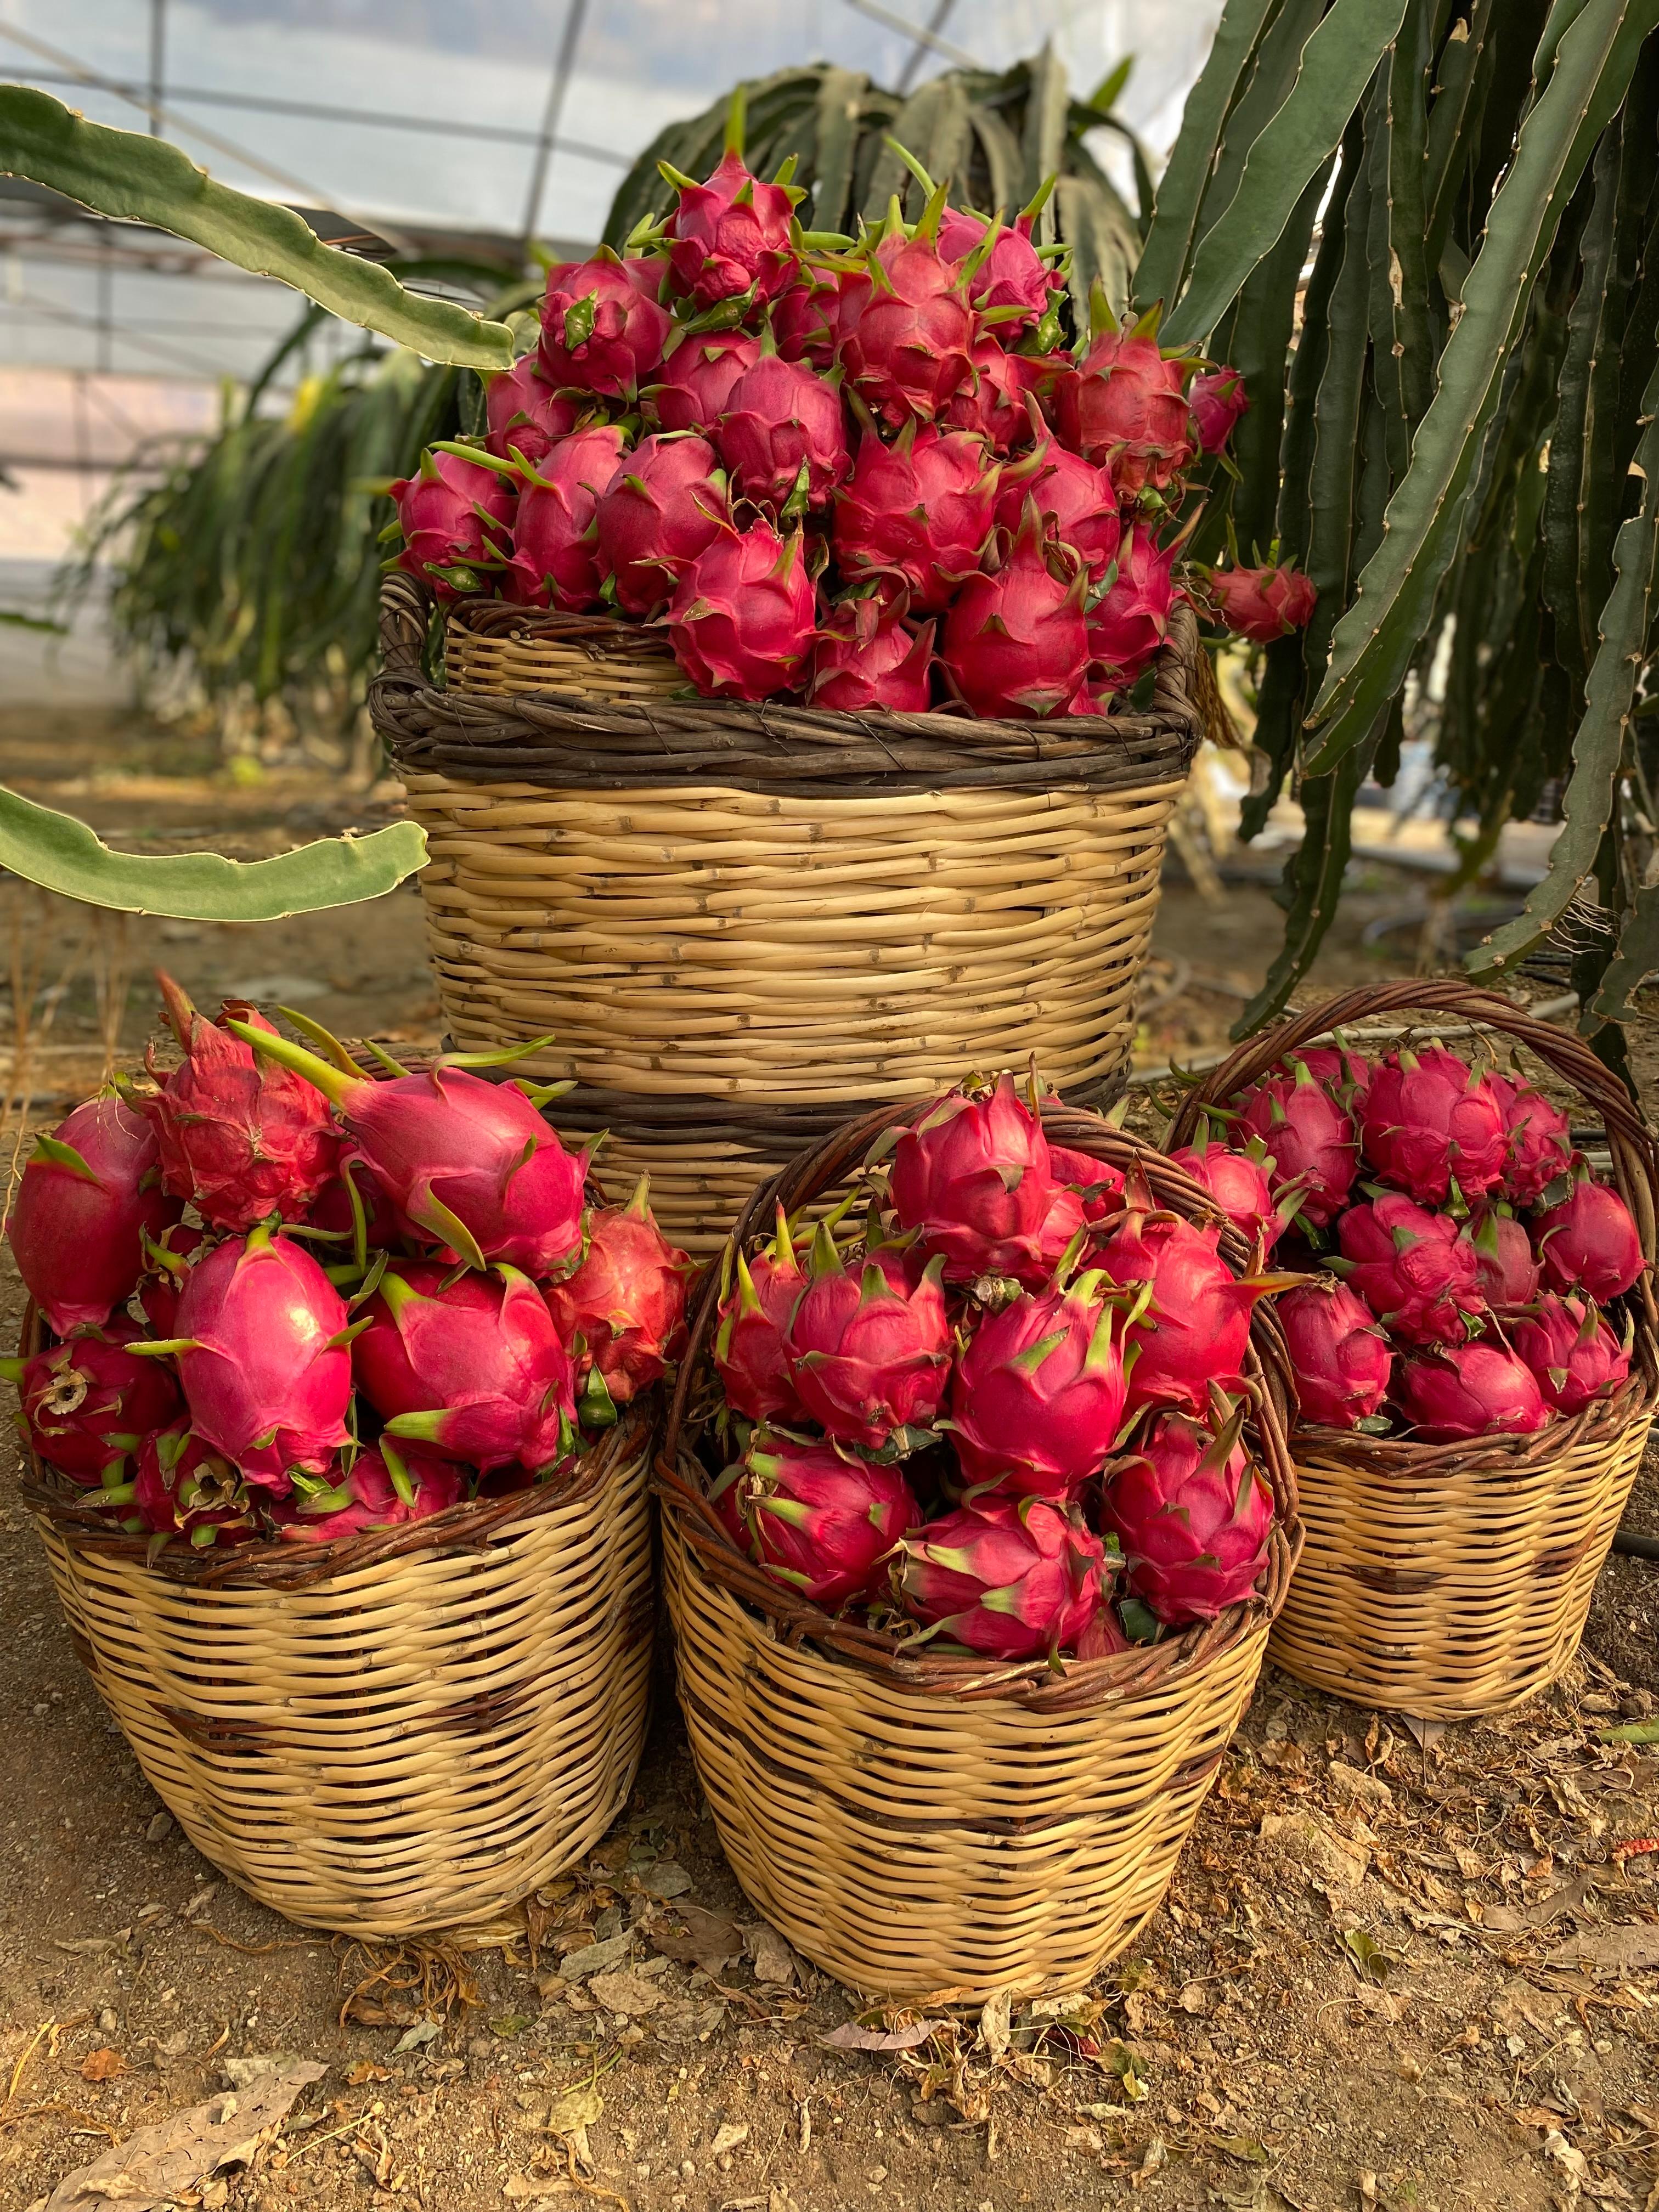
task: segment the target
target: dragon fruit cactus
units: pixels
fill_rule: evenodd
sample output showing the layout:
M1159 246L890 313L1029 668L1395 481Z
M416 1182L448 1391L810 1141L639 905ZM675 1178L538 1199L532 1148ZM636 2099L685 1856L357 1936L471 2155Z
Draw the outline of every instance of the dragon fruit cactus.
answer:
M899 608L869 599L842 602L817 633L809 702L822 709L859 714L876 708L919 714L930 709L934 624L928 623L915 630L907 624Z
M394 1437L412 1438L486 1472L517 1462L537 1475L559 1466L574 1445L574 1371L568 1352L542 1294L530 1279L512 1267L498 1267L495 1279L470 1273L452 1282L438 1266L400 1263L388 1267L366 1310L368 1322L351 1349L357 1385Z
M142 1528L155 1535L183 1534L198 1549L245 1540L255 1534L252 1505L247 1485L235 1468L180 1420L145 1437L137 1456L131 1504Z
M551 606L570 613L587 611L599 605L603 579L599 565L597 511L599 501L625 464L626 441L623 430L616 426L594 425L564 438L524 486L514 528L511 558L502 575L502 596L512 603L529 606Z
M960 697L980 717L1042 718L1066 710L1084 688L1091 658L1085 608L1089 576L1079 555L1045 539L1036 501L1027 500L1018 534L1010 542L1000 532L986 550L986 568L963 583L946 614L939 656Z
M574 430L580 417L577 404L556 391L544 374L537 354L522 356L512 369L489 375L485 379L486 449L503 460L517 459L532 468L540 467L559 441Z
M1050 1170L1056 1181L1079 1195L1085 1220L1092 1225L1110 1218L1123 1211L1126 1184L1123 1174L1108 1163L1080 1152L1052 1145L1049 1148Z
M1076 1649L1088 1635L1105 1602L1109 1585L1104 1547L1085 1525L1076 1507L1060 1507L1042 1498L986 1497L928 1523L907 1540L894 1578L905 1609L934 1631L975 1652L1010 1663Z
M1306 627L1318 602L1316 590L1306 575L1289 563L1276 566L1237 567L1211 574L1207 589L1220 621L1235 634L1254 642L1268 643Z
M744 498L781 514L798 495L800 507L821 508L851 470L839 392L806 365L764 353L734 384L715 433L720 453Z
M808 1419L797 1391L784 1340L790 1316L805 1281L793 1246L787 1223L780 1206L773 1243L750 1258L738 1252L724 1283L712 1356L729 1406L738 1415L755 1423L777 1419L786 1425Z
M722 160L705 183L701 184L661 161L659 173L679 194L665 227L672 280L677 290L704 311L740 298L761 305L775 297L790 280L797 264L791 234L795 205L805 195L788 185L787 173L769 185L752 174L743 160L744 98L740 88L731 106Z
M64 1338L81 1329L99 1328L131 1296L144 1267L144 1237L156 1237L179 1217L181 1207L163 1188L155 1132L117 1096L106 1093L77 1107L52 1135L40 1138L22 1173L6 1231L22 1282L55 1334Z
M1533 1233L1546 1286L1559 1293L1580 1290L1603 1304L1632 1288L1646 1267L1638 1231L1628 1207L1616 1190L1596 1182L1586 1169L1576 1173L1566 1196L1534 1218Z
M151 1335L161 1340L175 1334L178 1303L191 1257L206 1245L205 1232L179 1223L164 1231L159 1239L144 1239L145 1271L140 1280L137 1297Z
M1264 1255L1271 1253L1294 1213L1299 1194L1295 1187L1276 1192L1270 1178L1273 1164L1259 1138L1252 1136L1244 1152L1232 1152L1210 1139L1207 1121L1203 1124L1199 1143L1170 1154L1170 1161L1207 1192L1216 1206L1252 1244L1259 1242Z
M761 357L759 339L738 331L722 331L684 335L667 356L653 383L641 394L649 416L661 433L694 432L711 435L738 380Z
M913 609L921 613L942 611L961 583L975 573L992 530L999 477L995 465L988 465L984 444L969 433L910 421L890 446L867 430L861 440L849 481L834 501L833 542L837 563L847 576L902 580Z
M1224 451L1236 425L1249 406L1243 376L1236 368L1225 365L1195 375L1187 397L1200 451L1208 456Z
M1469 1334L1469 1320L1484 1304L1475 1250L1449 1217L1426 1211L1401 1193L1388 1192L1344 1213L1337 1226L1341 1258L1328 1261L1389 1332L1412 1345L1459 1344Z
M969 210L947 209L941 220L938 240L939 257L950 267L959 269L978 258L967 283L969 299L983 323L994 325L1009 339L1036 325L1048 311L1065 283L1050 261L1045 261L1031 240L1038 208L1024 210L1010 226L993 226L982 216Z
M146 1435L172 1421L181 1407L173 1377L154 1359L135 1356L125 1347L138 1334L131 1323L117 1322L100 1334L88 1334L45 1348L27 1359L0 1359L0 1369L19 1389L22 1428L33 1452L72 1481L87 1489L119 1482Z
M1031 1288L1043 1287L1084 1222L1083 1206L1077 1194L1056 1182L1041 1119L1017 1096L1012 1076L1004 1074L991 1091L976 1096L959 1090L942 1099L899 1136L891 1158L890 1195L901 1229L915 1233L925 1253L943 1255L946 1281L968 1284L982 1276L1011 1277Z
M1172 1213L1133 1207L1097 1250L1101 1271L1132 1301L1126 1325L1125 1368L1128 1407L1169 1406L1199 1413L1206 1407L1211 1382L1240 1395L1253 1311L1257 1300L1297 1283L1299 1277L1261 1274L1236 1277L1219 1255L1219 1226L1200 1228Z
M262 1061L222 1024L204 1020L174 980L162 973L158 977L168 1023L185 1055L183 1065L163 1079L148 1053L145 1065L161 1086L157 1096L131 1102L155 1127L165 1187L179 1200L193 1201L204 1222L215 1229L241 1232L272 1215L289 1223L302 1218L337 1170L341 1139L325 1103L313 1086L282 1066ZM270 1036L274 1027L251 1006L231 1001L226 1011Z
M1119 1538L1128 1588L1170 1626L1213 1619L1225 1608L1249 1598L1265 1567L1274 1515L1272 1495L1242 1442L1240 1413L1236 1412L1216 1431L1177 1412L1164 1414L1152 1424L1137 1450L1110 1469L1103 1490L1103 1523Z
M387 489L397 505L404 544L396 565L429 585L442 600L480 589L483 573L501 567L509 559L517 500L517 484L494 467L452 451L429 449L423 453L416 476L393 482Z
M821 1224L815 1237L805 1284L793 1308L783 1340L799 1395L810 1415L836 1441L877 1449L886 1444L896 1431L927 1428L939 1411L951 1369L951 1335L941 1284L944 1260L937 1255L913 1285L898 1257L884 1267L881 1252L869 1256L855 1275L843 1264L827 1227Z
M580 1256L586 1154L568 1154L525 1093L513 1084L495 1084L453 1066L379 1083L341 1068L281 1036L267 1036L234 1020L229 1027L261 1054L301 1073L334 1103L356 1150L415 1235L476 1269L499 1261L544 1280L566 1273Z
M799 534L783 538L763 520L743 532L725 526L684 573L669 609L669 635L678 663L702 696L757 701L798 684L808 659L816 629L815 592Z
M1039 450L1038 465L1031 474L1022 471L1000 494L996 512L996 523L1012 532L1018 528L1025 498L1032 499L1045 526L1080 556L1092 585L1101 582L1119 556L1122 532L1114 489L1106 471L1049 439Z
M1548 1185L1571 1171L1576 1161L1569 1119L1530 1085L1514 1081L1494 1070L1486 1079L1498 1105L1506 1134L1507 1152L1500 1182L1503 1194L1518 1206L1538 1204Z
M717 1480L711 1498L737 1542L773 1576L829 1611L872 1594L884 1577L884 1565L895 1547L921 1520L920 1509L901 1468L841 1454L832 1445L757 1436L744 1455Z
M1089 611L1087 629L1088 647L1099 677L1109 688L1127 688L1152 664L1165 639L1171 609L1180 595L1173 578L1176 546L1161 547L1147 526L1138 522L1122 539L1114 573L1109 569L1106 588Z
M628 614L643 617L655 613L672 596L681 567L704 550L730 517L726 482L711 444L696 435L665 434L645 438L618 467L594 507L596 564L602 577L610 578L617 605Z
M585 263L556 264L549 269L540 312L541 331L539 356L542 370L554 387L612 398L632 398L659 367L672 327L672 319L658 301L662 273L660 262L620 259L603 247L596 257Z
M927 225L937 225L942 205L936 195L914 235L906 235L895 200L884 233L868 258L869 289L858 300L848 299L837 357L850 388L874 414L896 430L911 417L932 422L973 374L971 349L975 335L975 316L967 297L968 267L944 260Z
M1455 1184L1467 1199L1485 1194L1501 1180L1508 1141L1502 1113L1488 1078L1443 1047L1431 1046L1420 1054L1405 1048L1385 1058L1375 1070L1358 1121L1364 1155L1380 1179L1425 1205L1445 1203Z
M1105 1464L1117 1441L1125 1410L1125 1377L1114 1308L1097 1297L1098 1277L1091 1272L1065 1288L1024 1294L981 1322L957 1364L951 1382L949 1426L963 1471L971 1485L994 1485L1001 1493L1066 1500Z
M204 1444L233 1462L250 1485L284 1492L293 1472L322 1473L349 1437L344 1418L351 1394L353 1362L347 1346L347 1308L319 1264L301 1245L261 1226L243 1240L226 1240L200 1257L187 1274L177 1311L178 1339L163 1340L153 1349L174 1352L193 1431Z
M451 1461L411 1448L399 1450L387 1437L379 1446L361 1451L337 1481L306 1488L273 1509L278 1535L286 1541L328 1543L367 1530L392 1527L427 1519L461 1502L466 1495L466 1476Z
M1304 1422L1347 1430L1376 1416L1388 1395L1395 1358L1385 1334L1362 1300L1345 1285L1325 1274L1284 1294L1274 1308L1285 1335Z
M1532 1434L1545 1426L1553 1416L1533 1372L1516 1352L1499 1341L1485 1340L1447 1345L1401 1361L1393 1383L1395 1403L1418 1440L1433 1443L1449 1443L1501 1434Z
M1154 317L1111 328L1108 316L1074 368L1059 374L1050 404L1060 437L1072 450L1109 469L1121 500L1135 499L1145 489L1164 491L1194 454L1194 424L1183 390L1184 371L1180 359L1164 357L1157 342ZM1101 295L1091 304L1091 321L1101 323Z
M614 1404L625 1404L664 1376L668 1362L678 1359L684 1347L687 1284L694 1266L686 1254L668 1243L650 1213L647 1177L641 1176L628 1207L595 1209L590 1218L586 1248L580 1266L566 1281L549 1286L544 1296L556 1330L568 1346L580 1332L587 1349L582 1368L598 1370Z
M1315 1228L1327 1227L1347 1202L1358 1170L1358 1146L1355 1121L1304 1060L1291 1073L1270 1075L1247 1094L1238 1108L1238 1129L1258 1137L1273 1164L1271 1179L1276 1200L1295 1188L1298 1212Z
M1515 1322L1510 1333L1514 1351L1530 1370L1547 1406L1568 1417L1583 1412L1591 1403L1610 1395L1629 1376L1634 1322L1629 1323L1622 1344L1593 1303L1576 1295L1565 1298L1549 1292L1540 1297L1528 1315Z
M1487 1305L1499 1312L1529 1305L1538 1295L1541 1276L1525 1225L1504 1206L1484 1206L1468 1223L1466 1232L1475 1255L1480 1292Z

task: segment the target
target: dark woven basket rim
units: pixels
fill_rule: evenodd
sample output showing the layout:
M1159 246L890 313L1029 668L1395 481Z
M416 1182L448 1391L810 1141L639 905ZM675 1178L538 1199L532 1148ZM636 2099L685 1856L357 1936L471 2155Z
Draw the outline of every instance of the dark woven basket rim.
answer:
M1453 977L1356 987L1285 1018L1247 1040L1185 1093L1164 1141L1172 1152L1192 1141L1200 1113L1261 1077L1291 1052L1367 1019L1414 1011L1447 1014L1510 1037L1600 1110L1607 1130L1616 1183L1635 1216L1645 1256L1653 1262L1659 1223L1659 1146L1622 1084L1578 1036L1551 1029L1501 996ZM1340 1455L1370 1477L1413 1488L1425 1480L1488 1472L1500 1478L1548 1463L1579 1446L1607 1443L1650 1410L1659 1395L1659 1315L1650 1267L1632 1293L1638 1367L1613 1396L1534 1433L1432 1443L1297 1423L1291 1441L1317 1446L1325 1456Z
M691 1404L694 1391L706 1384L721 1272L711 1265L696 1289L686 1354L680 1366L653 1480L662 1510L702 1571L791 1647L808 1643L830 1659L851 1664L896 1691L963 1701L997 1698L1037 1711L1070 1711L1151 1695L1229 1653L1279 1610L1303 1542L1287 1437L1289 1363L1278 1323L1265 1301L1253 1316L1249 1374L1257 1460L1273 1492L1275 1510L1266 1591L1159 1643L1092 1660L1068 1659L1057 1674L1043 1659L1005 1665L975 1656L954 1656L926 1647L908 1656L903 1639L829 1613L771 1577L738 1548L707 1499ZM936 1103L932 1097L906 1108L883 1107L848 1121L752 1194L727 1243L734 1251L769 1230L779 1202L788 1213L848 1178L885 1129L921 1118ZM1124 1170L1143 1170L1159 1206L1221 1228L1223 1254L1239 1273L1248 1264L1249 1247L1203 1189L1157 1152L1090 1112L1045 1104L1044 1126L1054 1139Z

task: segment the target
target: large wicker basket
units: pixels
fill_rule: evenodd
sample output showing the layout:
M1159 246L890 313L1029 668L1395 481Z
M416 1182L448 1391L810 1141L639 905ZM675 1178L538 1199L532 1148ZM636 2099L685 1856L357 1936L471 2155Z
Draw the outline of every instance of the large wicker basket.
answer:
M634 1412L564 1478L504 1497L464 1504L423 1522L313 1547L263 1541L222 1553L170 1546L147 1565L147 1539L114 1533L75 1488L32 1457L22 1484L79 1656L155 1791L199 1851L250 1894L303 1924L380 1937L440 1930L488 1941L507 1910L589 1850L627 1801L647 1723L654 1607L647 1474L654 1419ZM23 1351L46 1340L31 1307Z
M1595 1583L1643 1457L1659 1392L1659 1353L1651 1275L1632 1294L1637 1351L1629 1382L1612 1399L1534 1435L1436 1445L1301 1425L1291 1435L1308 1543L1268 1650L1273 1661L1304 1682L1362 1705L1427 1718L1462 1718L1506 1709L1555 1680L1577 1653ZM1366 1024L1388 1023L1378 1042L1402 1042L1401 1016L1413 1017L1421 1035L1508 1038L1577 1094L1604 1124L1616 1183L1633 1212L1648 1258L1653 1259L1659 1171L1653 1139L1623 1087L1577 1037L1539 1024L1508 1000L1455 981L1417 981L1352 990L1254 1037L1188 1093L1168 1135L1172 1150L1188 1141L1205 1108L1227 1100L1294 1049L1340 1028L1358 1049L1366 1046Z
M1213 699L1213 677L1188 608L1176 610L1147 713L1029 725L945 715L854 715L691 698L659 632L604 618L538 614L492 601L463 602L447 613L443 689L427 682L429 604L412 579L392 574L382 602L382 662L369 705L431 843L422 884L442 1009L457 1045L477 1049L554 1035L556 1044L522 1069L579 1085L560 1105L561 1127L610 1131L605 1161L624 1184L645 1168L665 1232L700 1255L715 1249L754 1184L866 1104L919 1098L972 1066L1038 1061L1073 1102L1108 1102L1127 1068L1138 981L1157 904L1166 828Z
M860 1994L911 2002L979 2002L1000 1989L1055 1994L1079 1989L1154 1912L1253 1688L1301 1540L1284 1420L1283 1346L1270 1315L1257 1316L1251 1364L1254 1437L1279 1512L1265 1594L1161 1644L1062 1668L906 1651L895 1638L802 1601L737 1550L705 1498L714 1387L708 1362L719 1285L706 1278L656 1471L678 1685L696 1761L726 1855L746 1894L805 1956ZM735 1234L740 1241L771 1218L777 1199L792 1211L840 1185L892 1116L880 1110L844 1127L750 1200ZM1055 1108L1045 1117L1055 1139L1121 1167L1143 1162L1159 1202L1199 1215L1209 1201L1186 1177L1093 1115ZM1244 1247L1227 1231L1229 1256L1242 1265Z

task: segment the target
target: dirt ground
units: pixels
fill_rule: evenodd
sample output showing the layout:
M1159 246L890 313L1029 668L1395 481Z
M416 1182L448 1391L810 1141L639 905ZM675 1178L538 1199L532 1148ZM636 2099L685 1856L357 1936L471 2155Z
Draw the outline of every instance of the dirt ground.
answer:
M908 2052L870 2055L823 2045L854 2014L847 1996L757 1934L702 1808L663 1665L648 1753L628 1814L551 1902L556 1926L539 1953L373 1953L296 1929L223 1882L171 1826L74 1658L34 1538L0 1465L0 2207L39 2212L60 2179L106 2147L228 2087L227 2063L294 2055L326 2067L252 2169L214 2184L201 2202L258 2211L383 2204L453 2212L557 2197L646 2212L1095 2212L1103 2206L1524 2212L1579 2203L1659 2209L1659 1748L1607 1740L1610 1728L1652 1717L1659 1688L1659 1565L1620 1559L1605 1574L1585 1652L1570 1680L1503 1723L1439 1729L1371 1715L1266 1677L1158 1917L1077 2005L1039 2015L1017 2005L1006 2048L996 2022L946 2021ZM100 921L4 884L14 999L52 993L9 1070L38 1121L60 1111L148 1033L158 959L206 1003L225 992L295 1001L336 1030L422 1041L438 1029L416 895L258 930ZM162 732L135 738L110 721L0 715L0 776L132 843L225 842L249 856L376 812L310 770L229 783ZM1170 868L1153 989L1139 1049L1149 1062L1218 1046L1275 944L1279 915L1260 884L1230 882L1219 906L1200 900ZM1358 883L1317 979L1330 985L1410 965L1418 887L1382 868ZM1659 1536L1659 1481L1648 1471L1630 1523ZM1644 1022L1634 1042L1644 1075L1659 1073L1659 1025ZM15 1330L19 1295L7 1260L0 1335Z

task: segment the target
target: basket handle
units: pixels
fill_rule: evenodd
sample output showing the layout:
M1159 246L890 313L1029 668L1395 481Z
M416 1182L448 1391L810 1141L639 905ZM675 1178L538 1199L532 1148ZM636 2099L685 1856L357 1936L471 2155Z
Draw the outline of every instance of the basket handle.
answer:
M380 595L379 637L381 667L373 680L374 687L420 688L424 684L423 665L432 599L427 587L405 573L393 569L384 577Z

